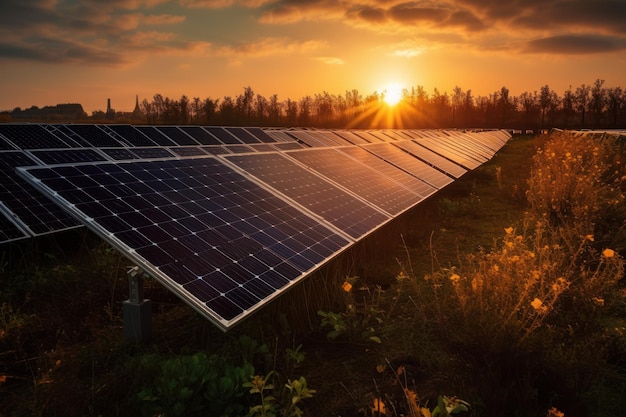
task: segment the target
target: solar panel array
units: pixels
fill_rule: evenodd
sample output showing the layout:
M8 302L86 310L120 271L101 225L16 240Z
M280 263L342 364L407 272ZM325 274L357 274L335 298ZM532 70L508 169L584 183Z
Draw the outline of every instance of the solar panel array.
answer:
M0 124L0 169L5 179L0 187L0 243L78 227L87 226L223 330L227 330L346 249L472 169L490 159L511 136L503 131L337 130L187 126L175 126Z

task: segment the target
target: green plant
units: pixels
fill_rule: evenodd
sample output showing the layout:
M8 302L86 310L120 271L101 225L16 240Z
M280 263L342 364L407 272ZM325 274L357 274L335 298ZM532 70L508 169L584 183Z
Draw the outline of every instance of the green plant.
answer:
M145 368L155 367L152 361L156 361L157 372L150 385L143 388L138 395L143 404L143 411L145 415L158 415L171 417L182 416L202 416L206 415L233 416L239 415L244 412L245 406L241 403L245 393L243 385L254 373L254 369L251 364L245 363L241 366L235 366L225 361L225 359L216 355L209 356L201 352L196 354L161 360L152 356L144 357Z
M377 335L376 330L383 322L383 312L380 308L382 288L376 287L373 294L367 286L361 290L364 294L360 301L354 294L354 286L358 280L358 277L349 277L343 282L342 287L345 297L345 311L338 313L330 311L327 312L319 310L317 314L321 317L320 328L325 329L331 328L326 335L328 339L333 340L340 336L345 335L349 341L365 340L370 342L381 343L381 338Z
M277 390L274 384L269 382L277 377L275 372L271 371L264 377L256 374L249 382L244 383L244 386L250 388L250 394L259 394L260 398L260 403L254 406L250 407L247 417L275 417L279 416L286 417L300 417L304 414L298 405L302 400L313 397L316 392L315 390L308 388L306 380L302 375L299 379L287 380L278 396L274 394Z

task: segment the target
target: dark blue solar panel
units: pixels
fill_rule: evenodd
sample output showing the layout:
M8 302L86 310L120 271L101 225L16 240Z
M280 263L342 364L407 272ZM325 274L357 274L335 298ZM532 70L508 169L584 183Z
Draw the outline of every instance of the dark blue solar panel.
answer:
M349 245L349 241L306 214L237 173L213 157L162 161L146 161L38 168L31 168L24 175L31 176L36 184L68 206L90 226L113 244L121 248L158 278L168 287L224 329L238 321Z
M156 144L162 146L174 146L179 145L152 126L135 126L135 128L148 137Z
M199 143L203 145L220 145L221 143L217 138L210 134L200 126L179 126L179 128L192 137Z
M223 144L241 144L242 142L236 137L231 134L223 128L219 127L206 126L202 128L204 129L214 136Z
M204 152L202 148L197 146L184 146L179 147L172 147L168 149L179 156L206 156L207 154L208 153Z
M9 124L0 124L0 134L7 138L20 149L34 149L57 148L65 148L69 146L60 139L39 125L31 124L17 124L13 125Z
M364 149L395 165L431 186L435 188L440 189L451 183L454 180L449 176L436 169L406 152L398 148L391 143L380 143L376 144L362 145Z
M174 157L174 154L170 152L165 148L160 148L138 148L130 149L131 152L141 159L150 159L165 158L169 158Z
M119 140L129 146L146 147L154 146L157 144L133 126L129 125L107 125L106 128L110 130L119 136Z
M59 206L52 202L15 173L15 168L21 166L32 166L38 164L21 151L6 151L0 153L0 175L2 179L0 183L0 200L8 210L26 226L33 235L43 234L79 226L78 222L65 213Z
M126 148L102 148L101 151L106 154L109 159L116 160L127 160L138 159L137 155L136 155Z
M369 203L373 204L392 215L396 215L413 206L422 199L421 195L417 195L405 187L363 164L332 148L320 148L289 152L289 156L301 162L330 180L339 184Z
M225 127L224 129L231 134L239 139L242 143L249 144L258 143L262 141L259 138L249 132L245 128L237 127Z
M249 127L245 128L248 132L257 138L260 142L267 143L272 143L276 142L275 139L268 135L263 129L256 127Z
M408 152L414 156L437 169L450 175L455 178L459 178L467 172L467 169L456 163L414 142L410 141L396 141L394 145Z
M120 147L123 145L96 125L91 125L83 124L81 125L66 125L66 129L72 132L81 138L83 143L87 144L84 146L97 147Z
M172 140L175 144L180 146L199 145L199 143L190 136L176 126L155 126L155 129L159 131Z
M30 152L45 164L56 164L75 163L88 162L103 161L107 159L95 150L86 148L79 149L49 150L35 150Z
M379 172L389 178L403 185L417 194L422 197L426 197L436 192L435 188L420 180L406 172L396 166L361 148L352 146L354 147L347 147L337 148L340 152L344 153Z
M265 154L256 153L243 155L228 155L224 157L244 170L335 226L353 238L361 238L387 221L389 217L357 198L336 186L307 169L297 164L281 154L276 153Z

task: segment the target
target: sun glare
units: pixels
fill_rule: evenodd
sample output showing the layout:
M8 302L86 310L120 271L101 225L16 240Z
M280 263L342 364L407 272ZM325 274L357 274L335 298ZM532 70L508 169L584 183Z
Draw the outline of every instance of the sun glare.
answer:
M387 105L391 106L395 106L402 98L403 87L399 84L393 83L387 86L384 91L384 100Z

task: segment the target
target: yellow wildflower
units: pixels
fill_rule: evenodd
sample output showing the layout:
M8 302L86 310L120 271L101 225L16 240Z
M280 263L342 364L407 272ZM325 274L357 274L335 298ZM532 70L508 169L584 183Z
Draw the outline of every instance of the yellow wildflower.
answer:
M373 415L376 415L376 413L382 414L386 414L385 403L380 399L376 397L375 399L374 397L374 404L372 410Z
M607 247L602 253L603 256L607 258L611 258L614 257L615 253L612 249L608 249Z
M342 283L342 289L346 292L350 292L352 288L352 284L347 281L344 281L343 285Z
M600 306L600 307L604 306L605 301L604 300L603 298L595 297L592 298L592 299L596 305Z
M594 240L594 236L589 234L590 235L586 235L585 238L585 239L593 242Z
M457 284L460 279L460 276L457 274L453 274L450 276L450 280L453 284Z
M541 300L539 298L535 298L531 303L531 305L535 310L539 310L541 309L543 304Z
M513 227L509 227L504 229L507 235L509 235L513 233L514 229Z

